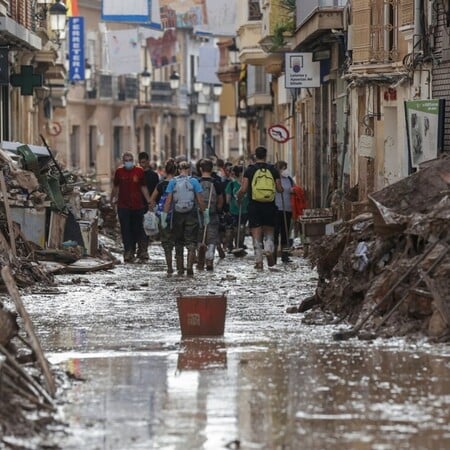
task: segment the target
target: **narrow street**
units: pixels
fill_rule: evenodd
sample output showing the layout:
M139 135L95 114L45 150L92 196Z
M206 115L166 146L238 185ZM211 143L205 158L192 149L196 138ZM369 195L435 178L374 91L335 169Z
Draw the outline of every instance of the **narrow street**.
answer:
M312 293L316 283L316 275L304 258L294 256L293 263L258 272L254 271L252 253L243 258L228 255L223 261L216 257L216 271L196 273L194 278L173 276L167 279L160 247L155 244L150 247L151 265L118 265L114 270L85 275L59 275L56 288L45 289L37 286L24 299L49 360L79 379L61 393L68 403L62 404L62 420L68 425L67 434L56 434L54 443L66 449L237 449L445 449L450 445L450 354L448 345L410 344L401 340L363 342L356 340L334 343L330 336L337 326L303 325L302 314L287 314L286 309ZM224 337L181 339L176 301L177 294L227 294L228 304Z
M57 432L53 443L65 449L227 449L445 449L450 443L450 354L448 345L430 345L399 340L366 342L355 340L334 343L330 336L337 326L302 325L303 314L287 314L286 309L312 293L317 280L307 261L295 256L292 263L257 272L253 268L252 252L242 259L228 254L223 261L216 257L216 271L196 273L194 278L173 276L167 279L160 246L155 244L150 247L151 265L118 265L114 270L85 275L59 275L56 289L44 291L37 286L23 299L34 322L44 349L51 362L74 376L74 383L59 394L68 402L61 405L62 419L68 426L65 433ZM181 339L176 301L177 294L227 294L228 304L224 337Z

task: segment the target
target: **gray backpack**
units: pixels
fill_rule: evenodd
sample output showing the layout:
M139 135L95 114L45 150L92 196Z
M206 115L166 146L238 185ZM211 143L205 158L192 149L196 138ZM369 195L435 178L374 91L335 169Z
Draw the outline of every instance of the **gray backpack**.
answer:
M173 191L173 197L174 209L176 212L185 213L190 211L194 208L195 202L195 195L194 188L192 184L187 176L176 176L175 179L175 185Z

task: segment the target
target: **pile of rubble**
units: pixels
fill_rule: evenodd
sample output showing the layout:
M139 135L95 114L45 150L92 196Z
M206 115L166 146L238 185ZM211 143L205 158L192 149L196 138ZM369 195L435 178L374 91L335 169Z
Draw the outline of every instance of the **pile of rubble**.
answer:
M342 224L338 232L311 243L309 250L309 258L317 269L319 277L316 294L299 305L298 311L312 310L305 317L305 321L314 321L319 317L327 316L335 323L345 320L355 325L349 331L336 333L335 338L340 339L356 335L361 337L426 335L438 341L450 341L450 254L449 250L450 198L450 156L428 162L420 171L369 196L369 212L362 214Z
M6 445L10 448L27 448L33 438L34 443L47 441L50 424L55 432L56 421L56 407L54 401L57 387L54 375L45 357L28 314L22 302L10 268L7 264L1 270L1 277L11 298L14 303L16 312L6 308L0 301L0 447ZM22 324L19 329L18 320L19 316Z
M97 189L94 181L63 170L53 157L49 148L2 142L0 153L0 263L11 267L15 280L21 288L40 282L52 285L54 273L68 272L72 273L108 269L118 262L111 252L99 243L99 233L103 226L106 232L113 237L117 235L117 222L115 212L110 206L106 195Z

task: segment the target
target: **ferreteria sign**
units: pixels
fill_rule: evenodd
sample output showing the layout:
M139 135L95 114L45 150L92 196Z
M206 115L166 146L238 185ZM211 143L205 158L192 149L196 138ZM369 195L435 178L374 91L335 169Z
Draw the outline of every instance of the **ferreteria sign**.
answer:
M285 53L285 88L307 88L320 87L320 62L314 62L312 59L313 53Z

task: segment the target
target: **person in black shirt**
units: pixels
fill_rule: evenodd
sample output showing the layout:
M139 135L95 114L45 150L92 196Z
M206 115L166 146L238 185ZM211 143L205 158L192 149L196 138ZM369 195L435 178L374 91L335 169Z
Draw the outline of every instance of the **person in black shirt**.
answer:
M138 156L139 165L141 166L144 171L144 176L145 180L150 196L151 196L159 181L159 177L157 173L152 169L150 165L150 161L148 153L144 152L140 152ZM149 237L145 235L138 243L137 256L141 262L148 261L149 257L148 252ZM148 207L146 201L145 203Z

